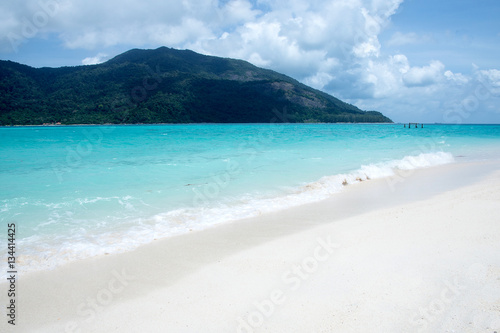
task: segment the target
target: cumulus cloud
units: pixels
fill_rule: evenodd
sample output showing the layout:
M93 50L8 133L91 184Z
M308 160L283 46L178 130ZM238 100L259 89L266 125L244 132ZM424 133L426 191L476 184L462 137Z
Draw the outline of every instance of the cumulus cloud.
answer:
M96 56L92 57L88 57L83 59L82 61L82 65L93 65L101 63L107 60L107 54L102 53L98 53Z
M59 8L59 4L53 0L42 1L36 2L31 0L20 2L2 2L0 5L0 31L0 51L5 52L17 52L21 46L29 40L35 37L43 37L52 32L57 31L57 26L54 19L58 12Z
M485 70L481 70L476 67L475 70L476 70L475 75L475 80L479 82L483 87L485 87L492 96L500 96L500 70L494 69Z
M315 74L304 79L304 83L314 88L320 89L322 88L330 82L334 77L330 74L326 72L319 72Z
M348 69L350 63L355 64L360 59L367 59L379 56L381 46L377 37L403 0L321 0L310 3L296 0L263 0L259 1L239 0L224 1L220 0L166 1L154 0L143 3L129 0L87 1L53 0L25 0L22 5L1 4L5 18L0 25L0 34L21 29L23 19L43 10L40 3L53 9L48 23L37 29L44 33L56 33L68 49L102 49L119 45L132 45L136 47L154 47L162 45L181 48L189 48L208 54L241 58L291 75L300 80L306 80L326 86L334 76L332 64L343 63L336 70Z
M500 87L500 70L495 69L485 70L478 70L478 68L476 68L478 76L482 79L486 79L489 83L496 87Z
M243 23L248 22L254 21L257 16L261 14L261 11L253 8L253 6L250 2L243 0L234 0L226 3L222 8L218 10L219 19L226 26L231 26Z
M437 82L442 78L444 74L444 70L445 66L439 61L433 61L427 66L410 68L403 76L403 80L406 86L410 87L415 86L427 86L433 84Z
M441 59L430 61L423 66L414 66L405 54L388 54L379 38L404 0L321 0L310 2L298 0L152 0L145 2L126 0L88 1L66 0L26 0L21 2L5 1L0 4L0 48L8 46L13 35L21 36L24 40L38 36L56 35L66 48L106 51L108 47L122 46L153 48L163 45L182 49L187 48L206 54L244 59L256 65L282 72L316 88L323 90L362 108L379 110L398 120L400 110L417 115L449 107L447 99L461 100L479 82L487 82L493 94L500 88L500 72L495 69L473 69L473 75L455 73L445 67L446 62ZM397 32L387 41L387 46L401 46L427 42L433 39L427 35ZM82 60L83 65L102 62L107 56L99 52L96 56ZM23 36L31 29L31 36Z
M460 73L454 73L448 70L443 75L450 81L456 84L461 85L466 84L469 82L469 78L466 76Z

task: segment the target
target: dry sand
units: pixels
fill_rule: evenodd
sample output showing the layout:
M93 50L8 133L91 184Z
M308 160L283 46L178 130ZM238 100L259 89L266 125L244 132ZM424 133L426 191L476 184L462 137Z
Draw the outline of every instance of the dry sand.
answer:
M500 332L500 170L498 161L481 163L459 163L347 186L344 192L324 201L158 241L128 253L112 255L72 263L54 270L27 274L18 281L17 327L7 325L7 316L0 323L0 332L305 332ZM6 284L1 284L1 302L6 305Z

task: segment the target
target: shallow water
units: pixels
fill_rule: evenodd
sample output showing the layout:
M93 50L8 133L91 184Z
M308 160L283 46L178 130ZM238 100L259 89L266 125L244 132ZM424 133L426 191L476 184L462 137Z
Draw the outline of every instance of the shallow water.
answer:
M53 267L70 260L132 249L155 239L241 218L253 216L342 194L343 183L388 176L398 169L415 169L462 160L492 159L500 157L500 125L426 125L422 128L405 128L399 124L195 124L189 125L10 127L0 128L0 219L4 225L15 222L17 227L18 261L24 270ZM3 238L1 246L7 245Z

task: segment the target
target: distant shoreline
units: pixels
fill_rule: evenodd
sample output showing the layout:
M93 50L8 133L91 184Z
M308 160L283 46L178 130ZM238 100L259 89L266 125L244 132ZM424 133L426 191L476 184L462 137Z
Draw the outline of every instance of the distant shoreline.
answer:
M294 125L302 124L306 125L325 124L359 125L401 125L408 124L408 122L394 122L390 123L386 122L358 122L354 123L350 122L337 122L333 123L321 122L317 122L313 123L309 122L304 122L302 123L142 123L120 124L109 123L101 124L59 124L37 125L0 125L0 128L25 127L67 127L74 126L72 127L87 126L139 126L162 125L252 125L262 125L266 124L273 125L281 124ZM425 125L453 125L457 126L470 125L491 125L495 126L500 124L496 123L465 123L461 124L451 123L418 123Z
M53 127L76 126L137 126L160 125L239 125L248 125L252 124L257 125L271 124L269 125L284 124L304 124L308 125L319 124L350 124L354 125L359 124L383 124L394 125L398 123L381 123L377 122L369 123L363 123L361 122L357 123L353 123L345 122L347 123L339 122L334 123L318 122L313 123L311 122L304 122L302 123L142 123L120 124L107 123L105 124L66 124L34 125L1 125L0 127Z

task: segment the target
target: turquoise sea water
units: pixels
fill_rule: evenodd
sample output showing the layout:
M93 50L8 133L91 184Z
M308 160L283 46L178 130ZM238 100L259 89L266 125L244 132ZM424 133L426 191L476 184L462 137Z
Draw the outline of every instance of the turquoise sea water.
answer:
M199 124L186 125L17 127L0 127L0 219L3 225L14 222L17 226L18 260L24 270L47 268L75 259L128 250L160 238L310 202L341 194L344 181L354 183L359 179L386 177L401 169L414 169L464 160L500 158L500 125L426 125L422 128L405 128L399 124ZM6 248L6 236L0 245Z

